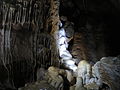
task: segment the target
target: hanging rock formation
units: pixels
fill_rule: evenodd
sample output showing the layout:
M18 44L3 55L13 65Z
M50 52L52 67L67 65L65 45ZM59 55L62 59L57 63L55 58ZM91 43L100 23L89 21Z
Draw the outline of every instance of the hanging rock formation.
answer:
M54 31L58 29L56 28L53 27L57 26L55 22L53 20L55 15L52 14L53 9L55 9L57 14L57 11L59 11L54 8L55 7L58 8L59 4L59 0L57 5L55 3L53 8L52 4L56 2L52 1L42 0L3 0L1 1L0 2L0 63L1 67L0 69L1 71L4 67L5 78L0 78L0 82L3 88L17 88L21 86L24 86L25 83L34 81L34 79L36 75L36 70L38 67L42 67L47 68L51 65L55 66L59 66L59 58L58 53L56 47L56 43L54 35L53 29L54 28ZM7 81L10 85L7 87L6 84ZM51 26L52 25L52 28L50 28Z

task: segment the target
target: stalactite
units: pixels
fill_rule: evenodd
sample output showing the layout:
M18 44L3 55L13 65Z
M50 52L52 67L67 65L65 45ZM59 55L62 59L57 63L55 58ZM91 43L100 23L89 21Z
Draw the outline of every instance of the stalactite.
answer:
M15 86L17 86L18 81L14 80L18 78L18 73L21 74L23 80L27 80L29 77L26 76L30 76L29 73L33 73L37 63L39 62L41 67L42 66L43 66L47 68L52 65L57 66L59 65L59 58L56 46L56 37L55 33L59 28L59 4L59 0L56 1L52 0L49 1L45 0L18 0L12 4L14 2L2 2L2 4L0 0L0 65L4 65L7 70L10 77L12 79L11 82L14 82ZM51 29L49 28L52 24L52 28ZM47 28L46 29L46 24L49 27ZM40 49L40 51L38 54L38 49ZM43 47L39 48L39 46L40 45ZM46 22L50 20L50 24L49 22ZM25 77L24 74L24 73L26 73ZM32 79L34 76L33 74ZM41 33L43 32L44 34ZM49 13L49 17L48 15Z

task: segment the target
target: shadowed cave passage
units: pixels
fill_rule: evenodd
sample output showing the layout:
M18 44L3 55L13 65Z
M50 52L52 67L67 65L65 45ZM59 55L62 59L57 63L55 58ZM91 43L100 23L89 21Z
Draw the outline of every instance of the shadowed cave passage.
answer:
M74 22L74 29L76 33L80 31L85 39L83 43L88 44L90 44L87 46L83 45L87 48L89 53L89 48L95 49L95 54L94 58L98 58L98 59L102 57L103 56L115 56L119 54L120 50L118 41L119 35L119 31L120 27L119 26L119 22L120 18L119 17L120 13L119 8L114 5L115 1L114 3L109 0L110 1L102 1L98 0L94 2L94 1L83 0L77 1L69 0L63 0L61 1L60 10L60 16L67 16L67 17L69 21ZM70 45L73 45L74 41L73 43L72 41ZM82 28L84 28L84 30L79 30ZM90 59L90 57L88 55L89 59ZM89 41L90 41L92 42L89 43ZM94 42L93 44L90 43ZM88 28L90 27L91 29ZM101 50L98 49L100 48ZM88 37L88 41L87 39ZM87 54L89 54L88 52ZM89 25L91 26L88 26Z

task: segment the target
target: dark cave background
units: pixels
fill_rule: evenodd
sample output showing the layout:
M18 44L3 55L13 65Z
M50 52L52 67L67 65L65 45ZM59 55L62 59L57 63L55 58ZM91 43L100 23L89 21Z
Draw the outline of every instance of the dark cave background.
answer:
M13 87L13 82L15 83L14 86L17 88L23 86L24 86L25 83L34 81L34 73L36 66L41 67L43 64L43 67L47 67L51 65L52 62L55 66L57 62L52 59L57 59L57 56L53 49L54 45L55 44L50 42L54 42L54 38L50 35L51 23L48 19L52 16L49 14L50 10L50 1L44 0L32 0L32 4L27 6L27 8L32 7L30 8L34 8L32 14L31 14L27 16L31 18L29 23L25 23L25 21L22 27L22 29L18 22L15 26L13 26L11 31L11 42L13 46L11 46L12 50L12 56L6 57L10 59L10 63L7 63L6 67L13 72L9 72L10 78L10 82L6 81L7 76L8 78L8 73L1 62L0 70L0 74L5 72L5 75L1 75L0 81L1 81L0 85L2 85L0 87L7 87L6 84L11 82ZM105 56L116 56L120 54L119 31L120 27L119 23L120 19L120 1L118 0L106 0L108 1L102 0L60 0L60 4L59 13L60 16L67 16L68 20L74 23L75 36L76 35L82 35L82 39L79 41L81 42L76 45L80 46L80 51L84 53L82 53L83 54L76 56L81 59L86 59L90 60L94 62L98 61L101 58ZM17 4L18 4L22 5L23 3L18 0L17 1L13 0L1 0L0 3L1 6L3 1L4 1L12 6L12 7L17 8ZM76 39L74 38L70 43L70 51L71 53L75 51L76 50L74 44L74 43ZM2 24L2 13L0 13L0 29L1 31L3 27ZM31 21L35 19L35 17L39 19L34 23L38 26L33 27L35 26L34 25ZM37 9L33 7L36 2L38 5ZM35 15L39 10L40 12L39 16ZM39 50L37 51L38 48L44 51L39 53ZM14 43L14 38L18 41ZM0 42L2 37L3 36L0 36ZM85 54L86 57L85 57L81 55ZM0 7L0 12L2 12L2 10ZM26 2L31 2L28 0L28 1L26 0ZM18 9L16 9L16 13ZM2 55L0 52L0 56ZM25 20L28 21L28 19ZM40 1L40 6L39 4ZM49 58L50 60L47 59ZM45 62L42 61L44 60ZM5 76L4 78L2 77Z
M64 15L68 17L68 19L74 22L75 24L75 30L77 31L79 27L85 27L85 26L87 22L90 23L93 28L93 32L94 33L98 31L94 29L95 28L100 25L103 26L102 31L103 36L99 38L103 38L104 40L103 44L105 44L105 56L114 56L119 55L120 51L120 47L119 49L120 44L118 43L119 39L119 28L120 30L119 23L120 19L119 17L120 13L119 6L119 0L118 1L116 0L112 1L114 0L103 1L105 0L90 0L92 1L84 0L73 0L69 1L65 0L61 0L61 4L62 3L60 7L60 15ZM100 42L99 40L96 42ZM98 34L100 32L96 33Z

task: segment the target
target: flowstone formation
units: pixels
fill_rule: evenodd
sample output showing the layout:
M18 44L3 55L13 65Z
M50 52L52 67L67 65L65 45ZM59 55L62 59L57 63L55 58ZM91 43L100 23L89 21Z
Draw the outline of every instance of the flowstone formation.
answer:
M94 63L94 67L93 65L91 70L89 64L84 62L85 61L81 61L79 64L78 69L77 81L75 90L80 90L82 88L86 88L88 90L92 90L90 89L95 90L119 90L120 88L119 83L120 85L119 79L120 81L120 60L119 56L117 57L106 57L100 58L102 59L95 64ZM79 67L81 67L83 68L79 70ZM82 65L85 64L84 66ZM80 86L77 86L78 85Z
M69 69L73 70L75 72L77 68L77 66L75 64L74 58L73 58L68 49L69 44L68 43L73 37L74 31L73 26L72 28L71 21L70 23L67 19L67 17L63 16L61 16L60 29L58 32L58 45L57 45L59 50L59 54L61 59L61 61L63 65L64 66ZM62 23L63 21L64 23L65 24Z

